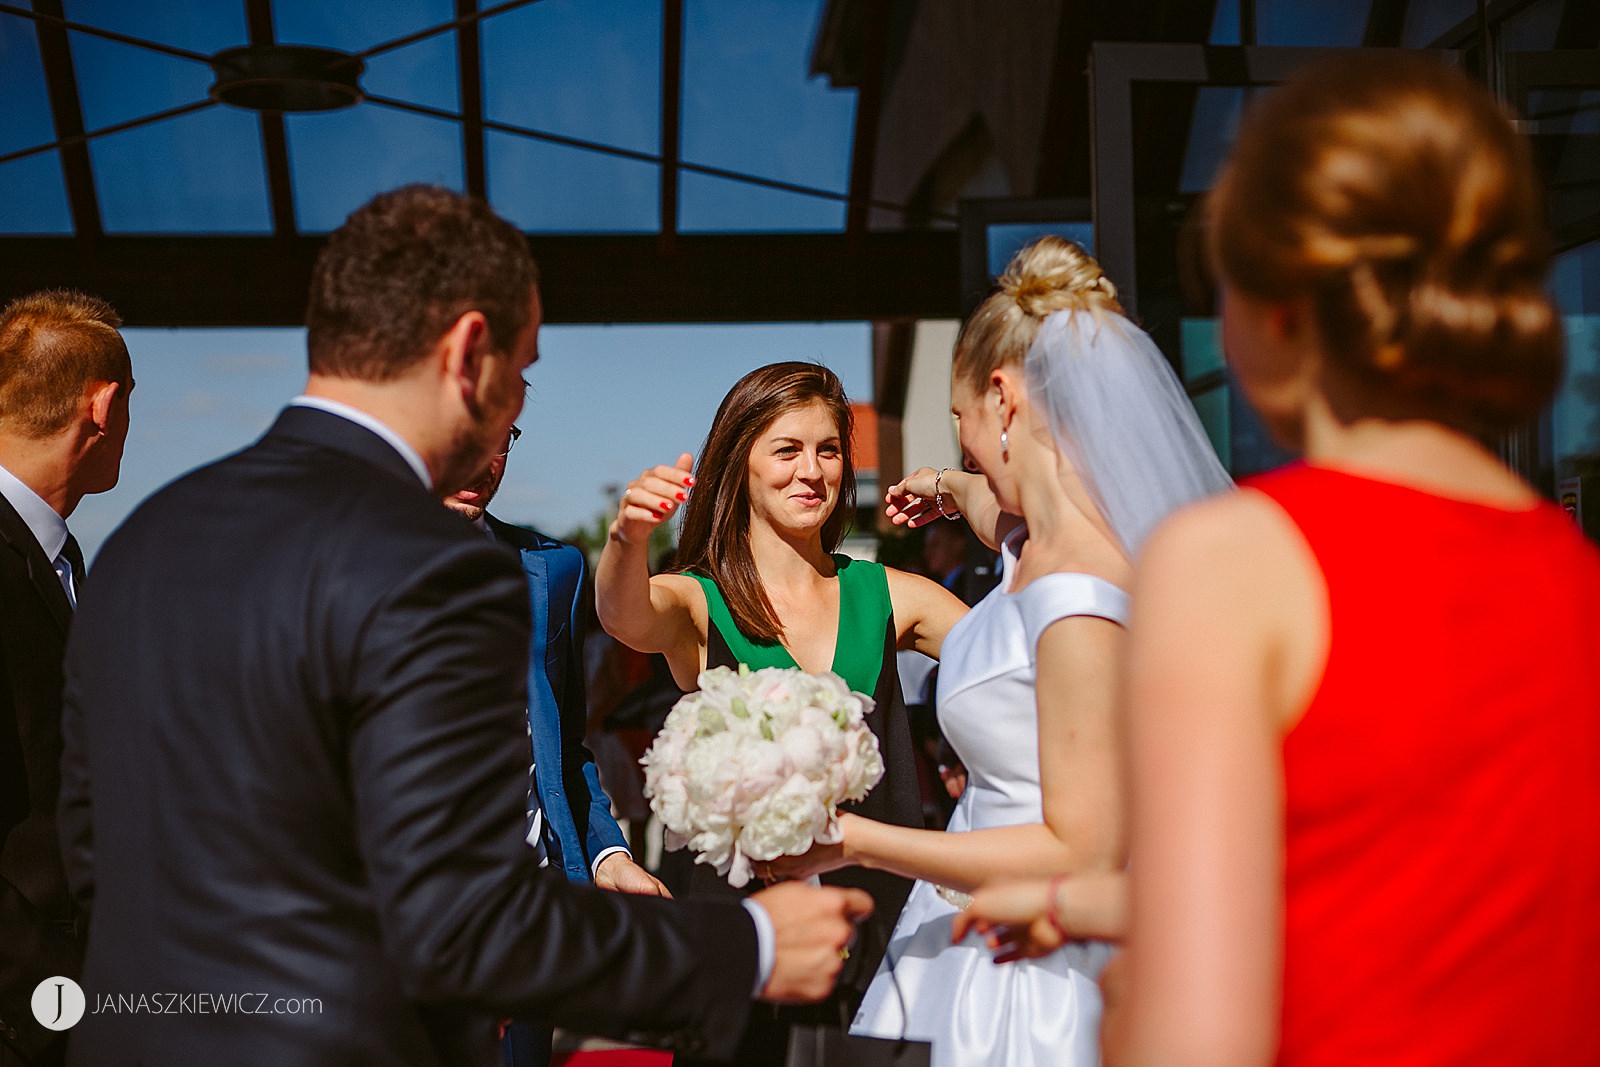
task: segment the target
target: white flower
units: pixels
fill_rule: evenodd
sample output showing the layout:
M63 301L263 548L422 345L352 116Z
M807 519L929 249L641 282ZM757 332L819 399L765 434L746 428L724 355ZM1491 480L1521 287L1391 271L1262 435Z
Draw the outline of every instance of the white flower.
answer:
M843 679L832 673L814 676L795 669L767 668L755 671L713 668L699 675L700 690L681 699L668 715L662 730L641 762L645 771L645 792L664 827L667 848L687 845L735 886L743 886L752 875L751 861L804 852L815 842L836 843L840 838L836 804L862 798L882 778L883 766L876 738L864 721L872 700L850 691Z

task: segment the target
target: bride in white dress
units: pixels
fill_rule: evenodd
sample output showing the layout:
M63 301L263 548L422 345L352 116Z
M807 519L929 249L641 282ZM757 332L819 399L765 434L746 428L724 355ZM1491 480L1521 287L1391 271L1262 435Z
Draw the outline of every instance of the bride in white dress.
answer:
M963 453L976 473L921 470L889 491L891 518L914 525L963 512L982 538L1001 547L1005 575L998 587L951 630L944 645L938 689L938 721L968 770L968 786L946 832L916 830L842 816L843 842L773 863L771 874L797 877L852 864L918 878L896 926L886 955L856 1017L851 1033L932 1041L935 1065L1097 1065L1100 970L1112 950L1102 942L1075 942L1044 958L996 966L991 949L976 935L952 945L952 921L967 894L989 880L1119 870L1125 858L1113 698L1133 555L1146 533L1171 509L1231 485L1170 368L1149 338L1122 315L1113 288L1093 259L1068 242L1047 236L1016 255L993 293L963 327L954 358L952 397Z

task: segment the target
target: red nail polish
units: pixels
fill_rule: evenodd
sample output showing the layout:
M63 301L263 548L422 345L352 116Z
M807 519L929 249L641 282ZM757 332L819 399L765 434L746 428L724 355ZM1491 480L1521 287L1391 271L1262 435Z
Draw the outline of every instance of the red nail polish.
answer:
M684 492L679 492L675 494L679 501L687 501L687 494Z

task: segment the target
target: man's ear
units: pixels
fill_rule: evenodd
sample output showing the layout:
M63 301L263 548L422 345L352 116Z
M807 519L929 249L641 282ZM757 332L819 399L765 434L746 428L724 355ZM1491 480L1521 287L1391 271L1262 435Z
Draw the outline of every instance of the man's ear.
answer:
M485 386L485 356L490 353L490 332L486 317L479 311L474 310L463 313L447 330L440 343L443 363L442 372L470 409L476 410L479 396Z
M108 431L113 403L123 385L119 382L95 382L89 386L88 393L90 418L102 435Z

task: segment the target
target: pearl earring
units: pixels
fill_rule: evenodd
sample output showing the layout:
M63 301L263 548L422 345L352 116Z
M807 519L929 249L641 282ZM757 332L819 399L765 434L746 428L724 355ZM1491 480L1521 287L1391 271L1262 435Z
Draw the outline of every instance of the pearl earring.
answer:
M1000 437L1000 446L1002 459L1007 459L1009 456L1009 442L1007 430L1002 430Z

